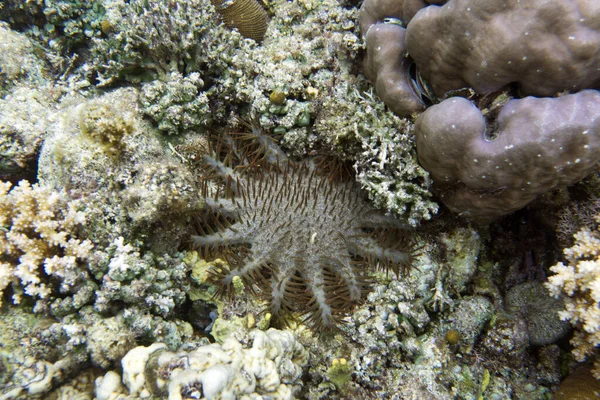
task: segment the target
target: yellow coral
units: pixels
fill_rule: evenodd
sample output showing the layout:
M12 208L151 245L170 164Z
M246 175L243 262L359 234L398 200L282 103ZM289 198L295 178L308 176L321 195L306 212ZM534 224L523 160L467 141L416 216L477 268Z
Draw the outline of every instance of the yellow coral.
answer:
M573 247L565 249L564 252L568 265L561 262L550 268L556 274L549 278L546 285L551 295L556 296L565 295L565 309L558 314L564 320L568 320L575 329L575 333L571 343L574 347L573 354L579 362L591 356L597 356L600 342L600 255L600 230L583 229L574 235L575 243ZM600 357L595 363L594 375L600 379ZM600 223L600 215L595 220Z
M78 268L78 262L87 259L92 249L92 244L89 240L82 241L74 237L75 227L85 221L85 213L76 210L75 203L67 203L59 193L38 185L32 185L23 179L14 189L10 182L0 182L0 296L11 283L15 290L13 301L18 304L21 295L19 281L26 294L34 297L45 298L49 296L52 290L44 281L44 274L63 278L66 271L72 271Z

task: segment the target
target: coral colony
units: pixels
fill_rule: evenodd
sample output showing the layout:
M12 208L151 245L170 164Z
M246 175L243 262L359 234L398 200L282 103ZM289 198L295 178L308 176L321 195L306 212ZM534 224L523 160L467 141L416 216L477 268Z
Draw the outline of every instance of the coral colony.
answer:
M269 303L268 309L275 316L284 317L293 312L307 315L306 319L315 327L331 328L358 303L363 300L368 289L370 272L378 266L397 274L410 268L415 254L412 234L400 227L397 221L378 212L365 201L356 185L350 181L341 182L332 175L322 174L311 161L294 164L285 157L283 152L257 127L253 126L251 132L242 136L263 144L257 149L248 150L249 146L232 138L228 142L230 147L226 152L226 159L230 160L237 155L242 164L235 167L226 161L221 161L218 151L204 157L204 161L211 174L222 178L226 185L206 199L208 212L200 225L203 234L193 236L194 244L208 253L222 254L227 260L230 267L212 271L214 282L223 286L223 291L229 292L234 277L239 276Z

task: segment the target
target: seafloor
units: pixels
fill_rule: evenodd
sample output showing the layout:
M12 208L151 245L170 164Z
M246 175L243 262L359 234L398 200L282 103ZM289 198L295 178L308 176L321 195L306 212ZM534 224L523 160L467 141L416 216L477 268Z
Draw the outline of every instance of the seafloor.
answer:
M600 9L594 0L533 0L527 3L472 0L72 0L3 0L0 11L0 399L545 399L600 399L600 257L600 177Z

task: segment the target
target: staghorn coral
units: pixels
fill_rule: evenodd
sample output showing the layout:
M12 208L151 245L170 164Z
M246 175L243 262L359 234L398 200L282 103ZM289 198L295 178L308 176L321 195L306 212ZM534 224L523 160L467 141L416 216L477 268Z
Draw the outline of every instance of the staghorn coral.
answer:
M263 143L261 148L249 150L250 144L230 140L231 149L223 162L216 154L204 156L204 161L213 176L218 176L226 182L224 189L216 190L211 199L208 186L205 190L207 211L198 227L200 234L193 236L194 244L203 250L205 255L213 254L224 255L229 265L212 270L214 282L222 286L221 291L232 293L234 276L239 276L252 290L268 301L268 312L277 317L284 317L295 312L307 315L306 319L312 326L331 328L341 321L342 317L364 298L369 286L369 270L378 265L397 274L411 266L414 255L413 239L409 233L399 228L398 222L379 213L364 200L353 182L339 182L331 175L319 175L313 162L290 164L281 151L255 126L251 132L240 137ZM240 161L245 165L234 168L225 161L241 153Z
M90 241L77 239L77 226L83 223L86 217L85 213L77 210L76 202L67 202L60 193L38 185L31 186L28 181L21 181L18 186L11 188L10 182L0 182L0 294L11 284L13 289L13 301L19 304L23 292L31 297L44 299L49 296L67 292L83 284L88 276L80 264L89 258L93 246ZM58 278L59 285L53 285L47 276Z
M600 363L598 347L600 343L600 232L597 225L591 230L586 227L574 235L575 242L574 246L563 250L567 263L559 262L550 269L556 274L550 277L546 285L551 295L557 297L564 296L565 309L558 313L563 320L569 321L575 330L571 343L574 347L573 354L578 361L582 361L590 357L595 360L593 374L600 380ZM600 223L600 216L596 215L596 224Z
M267 14L259 2L255 0L211 0L226 26L233 29L234 28L238 29L241 35L254 40L259 43L263 40L267 27Z

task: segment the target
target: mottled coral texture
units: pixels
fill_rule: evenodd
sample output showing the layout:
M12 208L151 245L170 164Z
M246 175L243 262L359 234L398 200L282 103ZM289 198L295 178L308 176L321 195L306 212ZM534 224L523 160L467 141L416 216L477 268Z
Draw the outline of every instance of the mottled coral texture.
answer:
M19 303L22 292L36 298L45 298L59 290L64 292L81 283L81 265L90 255L93 246L89 241L77 239L76 228L85 221L85 214L77 210L75 203L68 203L60 193L37 185L32 186L26 181L22 181L11 190L11 183L0 181L0 294L12 283L13 289L13 301ZM51 286L45 276L55 276L61 284L56 287Z
M590 358L595 359L594 372L595 376L600 380L600 363L598 348L600 345L600 232L597 227L600 222L600 216L596 215L596 225L591 229L586 227L574 235L575 242L574 246L564 250L565 263L561 262L550 268L556 274L549 278L546 286L552 296L564 296L565 309L559 313L561 318L570 322L575 329L575 333L571 341L575 358L580 361Z

